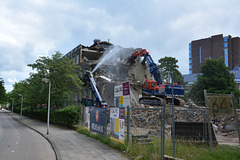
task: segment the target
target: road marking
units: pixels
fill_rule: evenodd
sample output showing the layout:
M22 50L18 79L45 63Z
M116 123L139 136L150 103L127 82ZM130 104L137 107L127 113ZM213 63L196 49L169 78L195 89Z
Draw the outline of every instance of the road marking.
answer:
M16 138L21 138L19 136Z
M16 144L19 144L19 142L16 142Z
M13 149L12 153L15 152Z

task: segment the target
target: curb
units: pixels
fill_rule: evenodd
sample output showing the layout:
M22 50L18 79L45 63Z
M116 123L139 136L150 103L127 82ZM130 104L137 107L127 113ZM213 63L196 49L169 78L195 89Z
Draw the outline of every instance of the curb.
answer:
M62 160L61 156L59 152L54 143L54 142L51 141L50 138L49 138L42 133L35 129L29 126L18 119L11 115L9 115L9 113L7 114L13 118L13 119L19 122L29 128L33 130L39 134L47 140L50 144L55 154L56 160Z

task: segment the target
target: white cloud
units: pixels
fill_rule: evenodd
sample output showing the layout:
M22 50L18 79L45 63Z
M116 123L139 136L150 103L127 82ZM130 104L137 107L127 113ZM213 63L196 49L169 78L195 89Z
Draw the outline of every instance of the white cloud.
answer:
M93 39L98 38L104 40L110 39L110 42L125 47L139 47L148 49L155 61L166 56L172 56L179 60L180 71L185 74L188 73L188 43L196 39L205 38L215 34L219 34L239 36L239 31L240 21L238 20L240 16L239 3L237 0L228 1L208 0L201 0L197 2L185 0L180 1L176 0L165 1L161 0L152 0L146 1L142 0L124 1L106 1L62 0L58 1L38 0L25 0L21 1L7 0L2 0L0 3L0 22L1 26L0 35L0 77L4 78L8 86L14 81L18 81L27 78L30 71L26 69L27 64L35 62L39 55L44 55L48 56L52 54L56 51L60 51L64 54L71 50L79 44L87 45L91 45Z
M24 80L29 77L29 73L31 72L31 68L27 66L24 66L24 67L23 71L10 70L6 71L1 71L0 74L0 78L1 76L4 80L4 83L5 87L8 92L12 90L13 89L12 86L13 84L22 80Z
M12 83L18 82L17 81L17 79L15 78L9 78L8 77L7 82Z

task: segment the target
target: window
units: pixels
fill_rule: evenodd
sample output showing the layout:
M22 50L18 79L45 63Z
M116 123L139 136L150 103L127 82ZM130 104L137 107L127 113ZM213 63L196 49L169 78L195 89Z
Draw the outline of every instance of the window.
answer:
M192 65L189 65L189 69L192 69Z
M228 43L224 43L224 48L228 48Z
M192 59L189 59L189 64L192 64Z
M189 70L189 74L192 74L192 70Z
M155 83L151 83L151 88L153 88L157 85Z
M150 88L150 84L147 82L146 84L146 88Z
M77 64L77 56L72 57L74 58L74 64Z
M79 64L79 54L77 54L76 64Z
M228 42L228 37L225 37L223 38L224 42Z
M192 48L192 46L190 42L189 44L189 50L193 49Z
M228 60L228 56L229 55L225 54L225 61Z
M189 49L189 58L192 58L192 51L193 50Z
M201 64L201 47L199 47L199 58Z
M225 66L229 67L228 66L228 49L224 49L224 56Z
M228 49L224 49L224 53L225 55L228 54Z
M228 66L228 61L225 61L225 66L229 67Z

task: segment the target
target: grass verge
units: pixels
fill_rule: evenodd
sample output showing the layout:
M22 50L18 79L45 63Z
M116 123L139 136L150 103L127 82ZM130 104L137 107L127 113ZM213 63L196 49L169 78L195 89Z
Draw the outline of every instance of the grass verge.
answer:
M240 158L240 147L224 146L217 145L213 146L214 154L212 154L210 147L206 145L192 142L188 141L176 141L175 146L175 157L187 160L239 160ZM151 137L153 143L151 144L140 144L132 143L130 139L128 149L126 143L122 144L115 142L111 140L109 135L104 137L104 136L97 134L90 133L89 131L84 128L85 127L80 126L77 130L78 132L86 135L93 138L97 139L102 142L122 152L123 154L126 150L126 155L132 159L138 158L138 160L157 160L161 159L161 143L160 139L157 139L153 137ZM172 143L171 139L166 139L165 142L165 155L173 156L172 155Z
M79 133L87 135L89 137L94 138L110 146L111 147L120 151L123 153L125 150L126 152L127 146L124 144L118 143L113 141L110 139L110 135L104 136L99 134L95 134L90 132L83 127L84 126L80 126L77 128L77 132L79 132Z

